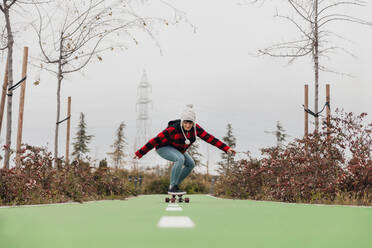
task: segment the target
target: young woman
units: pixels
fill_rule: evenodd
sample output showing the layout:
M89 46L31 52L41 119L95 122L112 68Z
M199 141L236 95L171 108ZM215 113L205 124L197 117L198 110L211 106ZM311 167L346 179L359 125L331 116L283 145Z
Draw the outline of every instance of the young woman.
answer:
M236 153L234 150L207 132L195 122L196 116L192 105L187 105L181 116L181 119L170 121L167 128L160 133L135 153L134 159L139 159L152 149L155 147L158 154L163 158L174 163L171 172L169 191L171 193L185 193L180 190L179 186L184 179L190 174L195 165L195 163L191 157L186 151L196 140L196 136L217 147L227 153Z

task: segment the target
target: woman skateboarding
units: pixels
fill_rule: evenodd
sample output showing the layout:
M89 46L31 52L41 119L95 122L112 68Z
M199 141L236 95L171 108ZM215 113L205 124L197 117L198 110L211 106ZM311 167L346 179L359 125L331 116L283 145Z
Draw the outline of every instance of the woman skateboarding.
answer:
M135 153L134 159L139 159L152 149L155 147L158 154L166 160L174 162L171 172L169 191L169 193L185 193L178 187L181 183L191 172L195 165L195 163L190 155L185 152L196 140L196 136L213 145L227 153L236 153L234 150L207 132L195 122L196 120L196 115L191 104L186 106L186 107L182 114L180 119L169 121L168 127L161 132L155 137L153 138L145 145L137 151Z

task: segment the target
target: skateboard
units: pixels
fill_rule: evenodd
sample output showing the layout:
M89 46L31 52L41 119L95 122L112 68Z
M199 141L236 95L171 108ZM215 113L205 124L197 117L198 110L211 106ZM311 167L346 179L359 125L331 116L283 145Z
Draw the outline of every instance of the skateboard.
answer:
M190 201L189 197L185 197L183 200L182 196L187 194L185 193L187 192L178 193L174 193L168 192L168 195L171 195L171 198L167 197L165 198L165 202L167 203L172 202L170 203L175 203L177 199L176 198L178 195L178 202L180 203L182 202L189 203Z

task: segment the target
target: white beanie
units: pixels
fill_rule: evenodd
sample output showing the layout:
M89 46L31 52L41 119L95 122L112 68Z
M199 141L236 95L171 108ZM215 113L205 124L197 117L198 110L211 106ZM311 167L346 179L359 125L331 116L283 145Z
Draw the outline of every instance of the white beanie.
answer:
M181 121L188 120L194 122L195 122L196 118L196 115L192 104L188 104L184 110L181 116Z
M190 144L190 140L188 140L184 133L182 125L183 121L188 120L188 121L192 121L194 125L195 137L196 139L197 135L196 128L196 122L195 124L196 119L196 115L192 104L188 104L184 110L181 116L181 124L180 122L182 132L186 140L185 139L185 143L188 145Z

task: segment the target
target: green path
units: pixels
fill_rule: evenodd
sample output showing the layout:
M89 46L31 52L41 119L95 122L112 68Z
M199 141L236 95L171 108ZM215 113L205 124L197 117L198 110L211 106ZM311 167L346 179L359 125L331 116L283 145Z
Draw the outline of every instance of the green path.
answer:
M159 247L226 247L230 248L237 247L283 247L287 248L326 247L348 248L353 247L363 248L372 247L372 208L361 208L337 206L316 206L233 200L224 200L202 195L192 195L190 204L180 204L183 208L183 212L169 212L165 211L167 204L163 202L164 196L158 195L136 197L126 201L106 201L77 204L32 207L0 208L0 248L57 248L62 247L69 248L80 247L93 248L144 247L148 248ZM194 229L160 229L156 226L160 218L166 215L176 215L189 216L196 225Z

